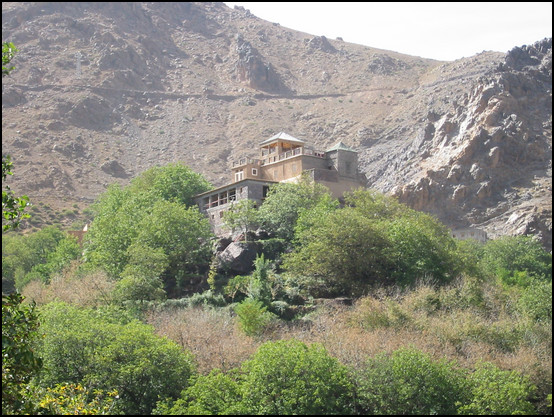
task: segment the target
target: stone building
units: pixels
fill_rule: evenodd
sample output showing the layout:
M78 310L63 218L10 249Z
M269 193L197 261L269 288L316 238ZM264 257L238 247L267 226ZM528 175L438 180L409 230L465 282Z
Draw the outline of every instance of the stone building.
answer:
M298 181L303 172L307 172L310 177L316 182L327 186L334 197L341 198L345 192L361 187L365 187L366 181L365 176L358 171L358 155L356 151L340 142L326 151L319 151L307 146L305 141L295 138L285 132L281 132L259 144L260 150L259 159L247 158L242 158L233 163L231 171L231 182L226 185L195 196L195 201L210 220L215 233L219 235L224 233L223 227L223 213L236 201L243 199L249 199L255 201L256 205L262 204L271 185L281 182L291 182Z
M488 239L486 231L484 230L473 228L466 228L464 229L458 229L452 231L452 237L456 238L461 240L472 239L476 240L484 244Z

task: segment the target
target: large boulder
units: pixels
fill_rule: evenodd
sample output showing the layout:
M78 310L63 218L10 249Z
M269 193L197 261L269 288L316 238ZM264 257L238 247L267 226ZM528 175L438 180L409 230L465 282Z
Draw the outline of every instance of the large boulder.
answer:
M254 270L254 262L261 246L256 242L232 242L220 253L217 256L219 264L219 268L223 273L248 274Z

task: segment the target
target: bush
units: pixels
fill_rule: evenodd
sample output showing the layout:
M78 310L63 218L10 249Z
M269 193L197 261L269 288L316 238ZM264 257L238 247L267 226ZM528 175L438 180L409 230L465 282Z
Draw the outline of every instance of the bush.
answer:
M239 319L239 325L241 329L246 335L251 336L260 335L264 330L271 320L275 319L275 315L267 311L267 307L260 301L249 298L247 298L235 306L235 311Z
M366 366L356 374L359 411L363 414L394 415L421 414L419 415L453 414L457 411L456 402L465 397L465 380L463 371L455 367L454 363L448 362L444 360L434 361L426 354L414 348L402 348L392 353L392 355L380 354L368 360Z
M534 280L523 292L518 301L518 306L521 311L535 321L544 322L546 323L552 320L552 281L546 282L547 281Z
M537 388L531 384L528 377L522 375L515 371L503 371L491 363L481 363L476 368L469 378L470 384L471 399L467 404L461 403L458 410L459 414L468 415L514 415L518 414L531 415L535 413L534 408L529 400Z
M231 372L227 374L222 373L219 369L215 369L205 376L201 375L182 393L182 397L174 402L159 403L153 414L166 415L228 415L239 414L241 397L240 386L236 376L236 372Z
M314 415L333 414L348 414L352 413L353 395L353 386L348 375L347 368L329 355L322 345L316 344L309 346L297 340L267 342L260 347L251 359L243 363L241 370L244 376L241 388L242 396L242 408L247 414L270 415L295 415L310 414Z
M498 276L505 283L511 285L517 285L523 287L527 286L533 278L552 280L552 255L545 250L537 240L527 236L508 236L487 242L484 247L484 253L482 261L482 269L490 276Z
M98 389L106 391L117 390L120 397L116 405L116 412L128 414L149 414L160 398L177 398L182 390L186 388L189 377L195 372L192 355L184 351L175 343L155 335L151 327L131 318L126 314L114 309L106 309L94 310L75 307L62 303L52 303L41 307L41 330L45 335L38 344L37 351L45 362L37 380L44 387L67 383L82 384L91 390Z

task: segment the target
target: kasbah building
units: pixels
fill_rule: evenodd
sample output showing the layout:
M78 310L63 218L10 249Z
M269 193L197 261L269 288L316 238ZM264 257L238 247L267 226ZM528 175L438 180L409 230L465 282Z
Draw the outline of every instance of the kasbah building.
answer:
M307 175L317 183L325 185L330 191L333 197L342 198L344 193L361 187L365 187L367 180L364 174L360 173L358 169L358 152L340 142L325 151L314 150L304 141L296 138L284 132L280 132L259 144L260 150L259 159L247 158L242 158L232 164L231 183L204 193L195 196L195 201L202 212L206 214L210 221L215 234L220 235L224 234L223 213L229 209L235 202L245 199L253 200L258 208L262 204L270 187L274 184L282 182L294 182L299 180L303 174Z

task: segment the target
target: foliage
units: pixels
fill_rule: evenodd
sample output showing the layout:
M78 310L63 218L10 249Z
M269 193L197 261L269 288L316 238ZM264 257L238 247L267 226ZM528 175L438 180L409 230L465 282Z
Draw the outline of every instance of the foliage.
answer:
M131 245L128 249L129 262L125 267L121 275L121 279L116 284L113 294L114 301L119 302L124 302L130 300L162 300L166 298L163 283L160 277L169 264L168 258L162 248L153 249L137 243Z
M465 274L479 279L483 279L483 272L480 266L480 261L483 256L484 244L474 239L456 239L455 242L456 246L454 256L457 265L455 269Z
M414 284L417 279L425 278L435 280L442 283L450 281L455 273L455 258L453 252L455 247L454 240L450 237L446 227L434 220L429 216L423 213L410 212L408 216L386 222L384 228L390 246L386 249L385 254L391 261L395 263L392 275L397 283L404 284Z
M86 239L85 252L87 263L90 267L101 267L113 278L118 279L128 277L127 281L137 281L156 287L155 278L163 281L165 291L178 295L188 276L197 274L208 267L211 253L208 244L211 234L209 223L193 203L193 196L207 189L209 185L202 177L183 165L171 164L164 167L152 168L133 180L130 185L125 188L115 185L111 186L97 201L94 206L95 216ZM156 266L155 270L159 272L154 279L149 265L153 264L146 259L156 259L167 266L161 271ZM143 254L151 250L154 254L145 256L145 262L140 261L140 257L133 256L133 251L139 250ZM134 294L124 297L128 299L140 295Z
M166 415L227 415L240 414L240 408L241 394L239 382L237 380L237 372L222 373L219 369L215 369L207 375L201 375L182 393L182 397L173 403L160 403L153 414Z
M3 226L3 231L7 231L18 227L22 219L30 217L28 214L24 213L25 208L30 205L28 197L24 195L19 197L15 196L13 192L8 185L5 185L5 190L2 190L2 212L3 216L2 220ZM9 155L2 155L2 181L4 185L8 175L13 175L12 170L13 163L12 163ZM4 73L4 65L3 67L3 75ZM3 55L3 62L4 60L4 53Z
M226 227L230 229L233 234L237 230L239 230L243 233L245 241L248 241L248 232L258 226L259 222L259 218L258 211L256 207L256 204L253 200L245 199L231 204L228 210L223 213L223 220Z
M413 347L397 349L392 355L380 354L368 360L366 366L356 375L357 381L357 394L361 414L393 415L402 415L413 414L428 415L441 414L450 415L456 413L456 402L465 397L465 377L462 371L456 368L453 363L444 360L434 361L426 354Z
M247 293L248 297L261 301L264 305L268 306L272 300L272 296L270 278L271 266L271 262L265 259L263 254L256 257L254 264L255 268L251 275L248 286Z
M243 408L250 414L266 415L331 414L348 414L352 409L352 384L346 367L329 355L322 345L314 344L308 346L302 342L293 339L287 341L267 342L260 346L252 358L242 364L241 370L244 376L241 386Z
M353 385L347 369L334 358L319 344L307 345L295 339L286 341L268 342L261 345L253 356L239 367L224 374L217 368L205 376L199 376L182 394L181 398L174 402L159 403L155 414L188 415L224 415L235 414L258 415L296 415L349 414L353 412Z
M28 235L12 235L8 234L2 237L2 261L3 281L14 284L17 289L22 290L25 285L35 278L45 283L49 281L52 274L60 272L69 265L71 261L81 256L81 249L74 237L68 235L55 226L50 226Z
M25 392L28 388L28 384L31 378L37 374L41 366L41 360L32 347L32 342L39 324L34 304L29 305L23 304L24 297L17 293L2 296L2 414L34 413L34 405Z
M94 310L75 307L62 303L51 303L41 308L42 330L45 336L38 344L38 351L43 358L44 365L39 375L39 383L44 387L67 383L82 384L93 390L97 389L105 391L117 390L120 398L114 407L116 411L128 414L149 414L159 399L168 398L176 399L181 391L186 388L189 377L195 372L192 357L189 353L185 352L175 343L155 335L152 328L135 320L113 309L104 309Z
M371 285L386 281L388 271L391 267L389 260L383 255L387 245L387 241L382 230L371 221L350 208L345 208L331 213L327 216L318 218L311 228L300 231L296 237L298 245L294 252L284 256L283 268L294 274L319 277L323 281L309 283L311 295L316 296L359 295Z
M12 42L2 42L2 77L7 75L16 67L12 66L8 66L18 50Z
M373 191L357 190L346 197L347 207L333 210L328 204L317 205L311 210L307 210L302 213L297 223L295 239L296 246L294 252L284 256L283 268L297 275L308 277L307 282L314 296L361 295L374 285L397 283L405 285L413 284L420 278L433 279L441 283L449 282L459 271L455 256L456 246L446 227L430 216L410 209L391 198Z
M8 185L5 185L5 190L2 190L2 228L3 232L8 230L17 228L21 220L30 216L24 212L25 208L29 205L29 200L27 196L16 197ZM15 67L9 65L18 50L12 42L2 42L2 77L7 76ZM12 170L12 164L10 155L2 155L2 182L4 184L8 175L13 175Z
M95 390L91 393L80 384L57 384L56 387L36 390L32 395L37 406L37 414L58 415L110 415L115 402L118 398L117 391L105 392L101 390Z
M146 193L149 201L153 201L163 200L182 204L190 208L195 205L193 197L196 195L209 190L211 187L210 183L201 175L193 171L185 165L178 163L171 163L166 165L154 167L144 172L139 176L132 180L128 188L131 194Z
M466 404L461 403L458 410L459 414L468 415L534 415L535 411L533 406L529 400L537 388L531 384L528 377L522 375L515 371L503 371L494 365L486 362L478 365L475 370L470 376L470 382L471 400Z
M265 200L259 211L260 219L264 229L278 237L290 242L294 235L294 231L299 216L303 211L314 207L324 198L331 200L328 189L324 186L316 183L307 176L303 176L298 183L281 183L273 185L269 190ZM335 208L338 202L334 199Z
M488 276L498 276L505 284L523 287L527 286L533 278L552 280L552 257L551 253L547 252L536 239L526 236L506 236L486 243L481 264L484 271Z
M247 298L235 306L235 311L238 317L241 330L248 336L255 336L261 334L271 320L275 318L274 314L267 311L267 307L261 301L251 298Z
M547 323L552 321L552 281L546 281L535 279L523 290L521 295L518 300L518 306L521 311L535 321Z

